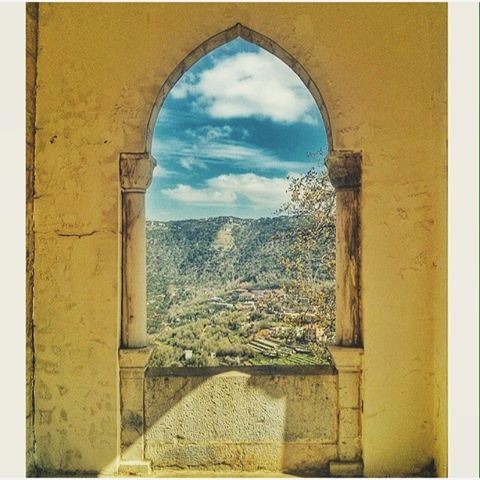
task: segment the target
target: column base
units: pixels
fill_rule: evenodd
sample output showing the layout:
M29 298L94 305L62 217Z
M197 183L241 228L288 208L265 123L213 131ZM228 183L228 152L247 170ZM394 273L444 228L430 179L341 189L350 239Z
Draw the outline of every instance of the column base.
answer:
M363 466L362 462L351 462L331 461L329 464L329 473L331 477L359 477L363 476Z
M151 473L151 465L149 461L134 460L130 461L121 460L118 469L118 475L137 475L135 474L147 475Z

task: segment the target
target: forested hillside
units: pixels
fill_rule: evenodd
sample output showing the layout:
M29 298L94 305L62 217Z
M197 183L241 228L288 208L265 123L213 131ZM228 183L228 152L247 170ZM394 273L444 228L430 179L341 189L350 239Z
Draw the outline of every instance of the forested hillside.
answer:
M315 308L293 291L294 276L285 265L299 260L303 253L295 249L294 239L305 229L305 218L292 216L279 216L271 218L247 219L227 217L165 222L147 221L147 280L148 330L152 340L158 347L152 363L164 365L205 365L245 363L289 363L283 359L289 355L278 355L278 349L268 343L277 341L274 337L296 336L298 341L289 339L300 349L309 342L307 329L299 329L307 314L312 322ZM318 247L302 259L302 272L333 293L332 271L321 262L325 251L335 246L324 242L318 242ZM266 343L263 350L255 345L258 340Z

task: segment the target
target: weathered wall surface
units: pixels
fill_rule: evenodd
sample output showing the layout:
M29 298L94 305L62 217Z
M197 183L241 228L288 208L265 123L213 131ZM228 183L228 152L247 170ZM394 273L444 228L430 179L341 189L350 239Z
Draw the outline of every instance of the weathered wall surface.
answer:
M144 152L148 117L160 86L179 62L205 39L239 22L273 39L301 63L319 87L329 111L335 148L359 149L363 151L364 169L361 203L362 299L364 345L363 414L363 448L366 475L405 475L423 467L433 458L444 470L446 457L446 313L444 296L446 280L445 224L446 156L446 4L41 4L39 14L34 221L36 250L34 270L35 378L35 406L36 458L39 466L72 470L114 470L118 451L118 358L120 315L120 214L118 166L120 152Z
M26 136L26 243L27 247L26 258L26 380L26 470L30 474L34 467L34 451L35 447L34 432L34 397L33 393L34 373L33 314L33 284L34 250L33 208L34 200L34 172L35 132L35 101L36 69L37 47L38 5L34 4L26 4L26 11Z
M448 296L447 281L448 277L447 222L448 207L447 178L447 148L446 133L448 128L446 110L446 79L448 75L448 69L445 59L433 58L433 65L437 83L443 85L443 89L433 90L432 101L443 104L443 108L432 110L432 122L434 126L431 133L433 138L434 152L437 156L437 160L432 167L431 173L432 177L437 178L432 194L432 202L435 207L431 237L436 239L432 243L432 264L436 273L433 280L433 309L432 316L434 335L433 355L434 383L434 411L433 415L434 439L434 458L438 475L444 477L448 475L448 340L447 304ZM445 52L447 49L447 38L438 38L437 43ZM446 31L447 18L438 20Z
M338 410L337 376L326 369L309 373L305 371L290 375L281 374L277 375L258 373L255 369L251 373L232 371L215 375L203 369L194 376L149 372L145 384L146 440L146 456L155 468L168 468L219 469L253 471L261 469L269 471L319 471L327 469L328 461L337 458Z

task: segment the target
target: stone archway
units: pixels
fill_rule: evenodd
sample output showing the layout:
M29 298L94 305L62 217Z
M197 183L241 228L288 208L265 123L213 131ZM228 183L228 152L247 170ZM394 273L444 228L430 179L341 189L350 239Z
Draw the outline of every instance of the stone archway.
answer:
M333 150L333 136L327 107L319 89L314 81L304 68L296 59L273 40L237 22L236 25L209 38L191 52L182 60L168 77L159 90L149 117L145 141L146 149L150 153L155 123L164 101L172 88L185 72L196 62L215 49L237 38L241 38L266 50L288 65L298 76L310 92L320 111L325 125L329 150Z
M361 378L362 338L360 298L360 246L359 242L360 216L361 152L346 150L334 150L332 132L327 109L317 85L300 64L287 52L272 40L240 24L236 25L208 39L181 61L160 88L149 118L145 139L146 151L138 153L121 153L120 158L120 181L122 196L122 322L121 347L119 351L121 413L121 440L120 471L124 473L149 473L149 466L144 457L144 373L152 349L147 346L146 331L146 282L145 193L151 182L156 161L151 155L151 145L156 119L166 97L175 84L194 63L214 49L236 38L240 37L265 49L287 64L300 78L312 95L324 119L329 147L329 154L326 163L330 179L336 191L337 213L336 227L337 231L336 250L337 261L336 274L337 281L336 300L336 346L330 349L339 375L338 411L339 415L338 462L331 462L331 474L342 476L362 473L361 432Z

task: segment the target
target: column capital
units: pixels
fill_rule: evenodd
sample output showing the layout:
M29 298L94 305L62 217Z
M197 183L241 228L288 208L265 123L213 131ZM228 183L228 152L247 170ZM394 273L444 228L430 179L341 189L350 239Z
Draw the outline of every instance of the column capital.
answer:
M155 160L147 153L120 153L120 180L122 190L128 192L145 192L152 180L153 170L155 168L156 164Z
M143 347L141 348L123 348L119 349L119 362L120 368L124 369L128 368L133 369L138 369L145 370L147 364L154 348L150 347Z
M343 372L360 372L362 369L362 364L363 348L351 347L333 346L329 346L328 349L333 359L334 364L338 371Z
M328 154L326 161L326 165L329 177L332 184L336 190L341 189L350 189L361 186L361 161L362 157L361 152L348 150L333 150Z

